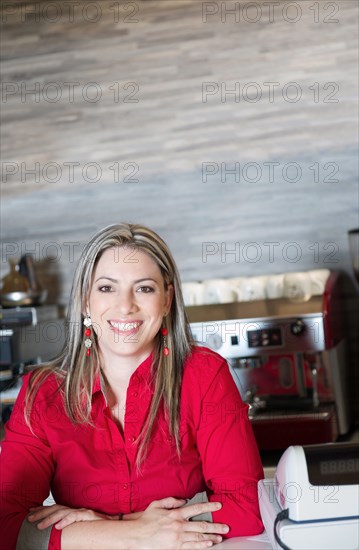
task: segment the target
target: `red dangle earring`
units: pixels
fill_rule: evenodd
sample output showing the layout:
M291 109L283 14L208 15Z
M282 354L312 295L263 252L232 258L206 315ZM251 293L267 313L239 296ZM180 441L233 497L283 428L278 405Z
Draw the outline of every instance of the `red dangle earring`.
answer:
M90 316L86 316L84 319L83 323L85 327L86 327L84 332L85 338L84 343L86 350L86 356L90 356L92 344L93 342L90 337L91 335L91 331L90 327L92 326L92 322Z
M164 328L161 328L161 333L163 337L163 354L166 356L170 355L169 354L169 349L167 346L167 340L166 338L168 334L168 331L166 327L162 327Z

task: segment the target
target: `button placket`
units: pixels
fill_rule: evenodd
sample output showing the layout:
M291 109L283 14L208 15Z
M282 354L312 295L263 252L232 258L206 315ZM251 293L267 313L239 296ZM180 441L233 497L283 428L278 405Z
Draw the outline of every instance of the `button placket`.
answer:
M136 433L138 429L139 423L138 407L139 407L138 399L139 391L140 376L135 372L133 376L131 377L129 386L127 391L126 402L125 423L124 427L125 435L125 443L127 452L134 452L135 450Z

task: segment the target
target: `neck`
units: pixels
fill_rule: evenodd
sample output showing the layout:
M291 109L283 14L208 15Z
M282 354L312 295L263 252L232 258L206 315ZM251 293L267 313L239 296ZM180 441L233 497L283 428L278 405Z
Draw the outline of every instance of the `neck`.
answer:
M119 355L112 356L111 354L101 353L101 359L102 369L107 381L111 388L122 387L126 384L126 388L131 377L138 367L150 354L152 350L150 348L147 352L134 356L117 356Z

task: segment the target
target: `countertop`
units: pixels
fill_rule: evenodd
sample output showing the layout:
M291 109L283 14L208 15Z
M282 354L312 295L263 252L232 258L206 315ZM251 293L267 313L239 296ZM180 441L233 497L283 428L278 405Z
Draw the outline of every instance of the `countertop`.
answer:
M226 540L219 544L215 545L215 549L222 550L267 550L272 549L272 545L269 541L267 534L265 532L260 535L258 535L251 537L236 537Z

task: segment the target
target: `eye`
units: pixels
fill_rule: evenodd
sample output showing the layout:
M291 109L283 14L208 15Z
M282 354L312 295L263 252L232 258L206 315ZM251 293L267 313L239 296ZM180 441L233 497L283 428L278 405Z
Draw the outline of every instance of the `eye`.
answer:
M111 286L107 285L102 285L104 286L101 286L97 289L101 292L111 292L112 290Z
M152 287L146 286L142 286L137 289L138 292L145 293L150 293L154 292L154 289Z

